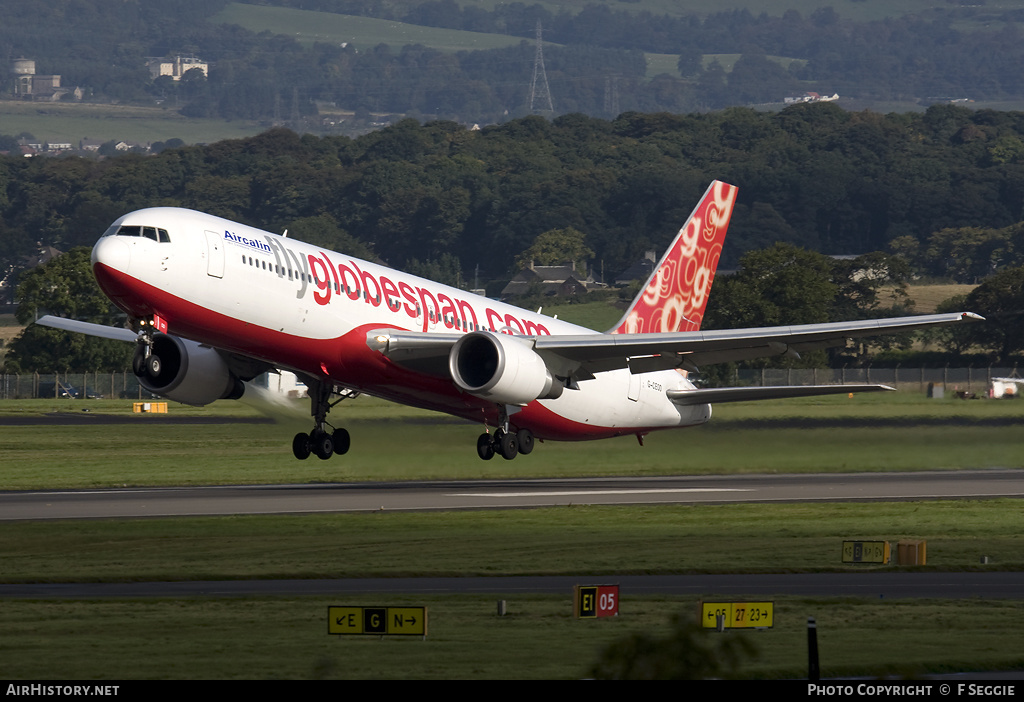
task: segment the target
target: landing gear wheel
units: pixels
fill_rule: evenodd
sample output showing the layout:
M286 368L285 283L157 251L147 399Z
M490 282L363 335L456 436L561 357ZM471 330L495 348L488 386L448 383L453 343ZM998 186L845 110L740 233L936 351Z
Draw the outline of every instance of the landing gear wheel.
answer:
M133 373L137 376L142 376L146 369L146 361L144 349L139 347L133 356L132 363L132 367Z
M332 437L334 446L333 449L335 455L342 455L348 452L351 444L350 434L345 428L340 428L335 430Z
M527 429L520 429L516 434L516 439L518 451L519 454L527 455L533 450L535 442L533 434Z
M310 453L315 454L323 461L334 455L343 455L349 451L351 443L349 432L344 429L334 429L327 421L327 416L333 406L345 399L357 397L360 393L349 388L338 388L328 379L320 379L302 376L307 385L310 402L310 413L313 419L313 427L308 436L303 434L296 437L293 443L293 452L298 459L307 458ZM338 400L331 402L334 395L340 396ZM305 441L299 439L306 436Z
M500 453L505 460L511 460L515 458L518 452L518 447L515 433L509 433L499 432L495 439L496 443L496 451Z
M162 369L162 362L159 356L151 353L149 357L145 361L145 369L148 376L153 379L158 378Z
M491 436L485 432L478 437L477 445L477 449L479 457L484 460L491 460L495 453L495 446Z
M311 452L310 448L309 437L306 433L297 433L293 439L292 446L294 456L300 460L304 460L308 458Z
M310 438L311 450L322 460L327 460L334 454L334 443L332 435L328 432L316 430Z

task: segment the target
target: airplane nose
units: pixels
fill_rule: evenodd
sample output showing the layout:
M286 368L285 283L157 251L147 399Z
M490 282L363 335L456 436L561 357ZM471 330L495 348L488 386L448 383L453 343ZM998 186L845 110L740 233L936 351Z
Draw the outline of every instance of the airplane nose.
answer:
M127 273L130 265L130 246L119 236L107 236L100 239L93 248L91 257L93 269L97 270L97 264L101 264L106 267L122 273Z

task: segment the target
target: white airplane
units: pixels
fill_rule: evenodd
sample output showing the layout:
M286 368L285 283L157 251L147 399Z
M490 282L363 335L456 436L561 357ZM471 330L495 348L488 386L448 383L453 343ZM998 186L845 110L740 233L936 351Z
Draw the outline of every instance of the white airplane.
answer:
M120 329L49 316L39 324L138 343L132 367L144 389L193 406L243 395L245 382L266 371L291 370L308 384L314 428L293 438L293 454L300 459L346 453L351 443L348 432L327 422L328 411L342 399L362 393L462 417L485 426L476 444L481 459L530 453L536 440L586 440L633 434L640 440L653 430L702 424L711 418L711 403L890 389L880 385L697 388L688 377L698 366L842 345L851 338L893 333L982 318L966 312L874 320L754 329L699 331L704 311L737 193L736 187L715 180L616 327L600 333L292 239L191 210L163 207L134 211L113 222L92 251L93 271L101 288L128 316L134 329Z

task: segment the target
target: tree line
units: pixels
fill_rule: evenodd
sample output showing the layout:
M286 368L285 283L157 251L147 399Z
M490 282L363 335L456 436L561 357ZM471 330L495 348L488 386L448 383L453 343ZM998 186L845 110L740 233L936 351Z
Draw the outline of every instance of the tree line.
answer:
M360 137L298 135L286 129L273 129L255 137L170 149L153 156L128 155L105 159L0 157L0 267L9 272L42 244L59 248L90 247L113 220L128 211L158 205L184 206L299 238L325 247L464 286L470 281L507 280L517 269L514 261L542 243L545 232L574 230L572 261L583 253L591 269L611 279L650 251L663 251L713 178L739 185L739 195L719 269L754 268L745 256L781 245L792 249L768 267L794 275L768 285L754 277L744 295L751 302L776 297L775 310L751 305L720 313L721 327L799 321L779 315L805 310L802 321L855 318L898 306L900 301L850 287L853 275L795 257L794 251L878 257L859 266L897 281L924 276L971 283L1024 264L1024 244L1019 243L1024 200L1024 114L976 111L945 105L917 114L848 113L831 104L797 105L775 114L737 108L710 114L625 114L610 122L577 114L554 118L528 117L474 131L444 120L423 124L411 119ZM721 277L712 300L728 301L729 278ZM814 268L827 284L799 278Z
M132 209L163 204L190 207L276 231L286 229L331 248L379 256L397 267L455 257L463 279L508 277L514 261L543 231L572 228L583 233L595 267L612 276L653 250L662 251L712 178L739 185L737 206L721 265L735 268L744 252L782 242L836 256L886 251L906 259L913 275L973 283L1003 267L1024 264L1020 222L1024 221L1024 114L935 105L922 114L849 113L832 104L807 104L770 114L739 107L711 114L626 113L611 121L572 114L550 120L533 116L475 130L447 121L420 122L410 119L359 137L298 135L280 127L251 138L167 149L154 156L128 155L105 159L0 157L0 266L12 266L39 244L63 249L91 244L113 219Z

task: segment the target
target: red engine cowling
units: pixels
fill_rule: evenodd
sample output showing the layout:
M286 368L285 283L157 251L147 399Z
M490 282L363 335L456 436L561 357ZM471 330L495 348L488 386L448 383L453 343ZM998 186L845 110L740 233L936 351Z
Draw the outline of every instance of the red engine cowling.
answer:
M157 333L154 338L150 356L158 358L158 363L142 363L136 369L136 375L142 387L151 392L175 401L192 405L205 405L218 399L238 399L244 393L244 384L232 374L222 356L213 348L202 346L196 342L165 334Z
M555 399L561 395L565 385L551 374L544 361L533 349L527 340L522 340L513 336L486 332L472 332L462 337L452 348L449 359L449 369L457 387L470 394L502 404L523 406L537 399Z

